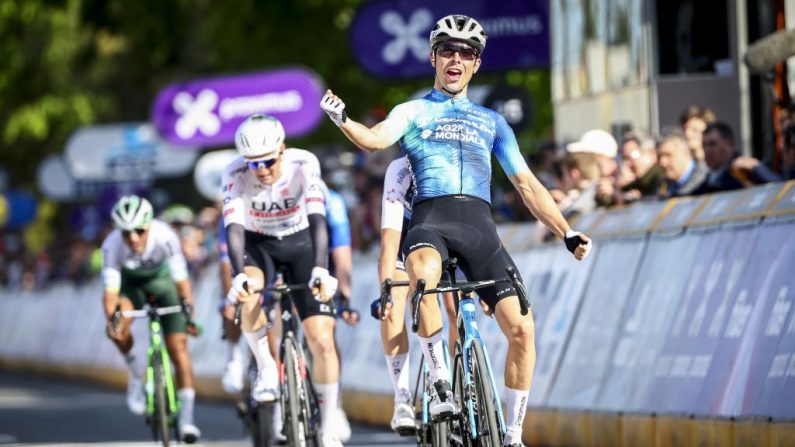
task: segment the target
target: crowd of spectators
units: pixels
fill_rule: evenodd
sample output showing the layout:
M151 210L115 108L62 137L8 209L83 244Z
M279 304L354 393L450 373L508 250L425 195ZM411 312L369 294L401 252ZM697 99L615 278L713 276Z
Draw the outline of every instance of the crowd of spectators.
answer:
M732 128L707 108L692 105L682 112L679 127L665 129L655 138L639 129L626 132L617 139L610 133L600 129L588 130L576 141L565 144L550 142L541 145L527 160L535 174L548 189L566 217L570 219L601 207L621 206L640 200L656 200L742 188L768 182L795 178L795 120L785 119L783 126L783 147L778 170L774 171L758 160L741 154ZM0 287L13 290L38 290L57 282L69 282L78 286L99 274L101 267L100 244L111 228L108 222L89 238L82 232L67 228L56 229L49 248L36 254L27 249L22 232L5 232L0 239ZM384 172L389 162L400 155L396 147L374 154L336 150L321 152L320 157L326 183L343 195L348 205L354 249L364 252L378 248ZM170 223L180 236L192 276L198 277L216 257L219 207L211 205L195 210L183 205L171 205L162 210L158 217ZM492 209L496 222L533 221L532 217L512 186L494 182ZM538 239L550 238L549 234L539 230Z

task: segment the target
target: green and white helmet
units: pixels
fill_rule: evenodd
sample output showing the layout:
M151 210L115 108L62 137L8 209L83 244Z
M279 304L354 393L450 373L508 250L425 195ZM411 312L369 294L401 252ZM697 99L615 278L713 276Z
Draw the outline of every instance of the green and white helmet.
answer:
M131 231L139 228L143 228L147 227L153 217L153 208L151 204L147 199L134 195L128 195L120 198L114 206L111 215L115 227L122 230Z

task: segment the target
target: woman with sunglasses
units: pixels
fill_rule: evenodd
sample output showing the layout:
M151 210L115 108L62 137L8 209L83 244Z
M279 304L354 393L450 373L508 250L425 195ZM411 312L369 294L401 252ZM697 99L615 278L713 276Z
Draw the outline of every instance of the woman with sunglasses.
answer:
M329 90L321 101L321 107L352 142L367 152L385 149L398 141L406 154L415 188L410 228L403 245L406 267L412 287L422 278L430 288L437 285L442 273L442 262L454 256L469 280L481 280L505 277L506 266L514 266L513 261L498 237L491 213L491 157L495 156L531 212L565 242L567 247L578 260L587 256L591 242L585 235L571 230L549 193L531 172L521 154L513 131L497 112L473 103L467 97L467 85L480 67L487 36L481 25L473 18L462 15L448 15L439 20L431 30L429 62L434 69L434 87L426 97L397 105L385 120L370 128L347 117L344 102ZM495 287L478 292L491 310L508 341L508 351L504 371L507 434L504 441L505 445L521 446L522 425L535 362L533 313L521 316L518 296L513 287ZM431 414L437 417L452 415L456 409L451 390L447 365L437 360L444 358L441 311L435 297L426 296L420 306L419 338L435 389L429 407Z
M235 139L236 148L240 156L226 167L222 177L223 201L223 216L226 229L228 250L233 272L232 286L227 296L228 301L241 303L241 330L256 359L259 372L251 394L259 401L272 401L277 398L278 388L277 367L269 349L267 337L267 318L260 305L260 290L274 279L277 269L287 268L287 281L291 283L308 283L313 290L295 291L293 298L314 361L312 372L321 407L321 429L325 446L341 445L331 425L338 402L339 363L334 340L335 318L333 306L329 301L335 294L338 282L328 271L329 238L326 219L325 190L317 157L306 150L285 147L283 126L277 119L264 115L252 115L237 128Z
M127 395L127 403L131 412L140 415L144 413L146 401L143 382L144 363L132 353L133 340L130 330L130 318L123 318L118 327L114 327L111 319L118 303L122 311L142 308L148 296L154 296L159 307L178 306L182 296L190 307L194 309L192 289L186 261L182 251L179 238L169 224L153 218L153 207L147 199L134 195L120 198L112 209L111 216L115 228L102 243L103 263L102 278L104 285L103 303L108 322L107 333L124 356L129 375ZM195 397L194 380L186 334L198 335L195 327L187 325L186 317L181 313L162 316L162 320L167 349L176 369L177 393L181 406L178 424L182 440L189 443L195 442L200 436L200 431L194 423L193 410Z

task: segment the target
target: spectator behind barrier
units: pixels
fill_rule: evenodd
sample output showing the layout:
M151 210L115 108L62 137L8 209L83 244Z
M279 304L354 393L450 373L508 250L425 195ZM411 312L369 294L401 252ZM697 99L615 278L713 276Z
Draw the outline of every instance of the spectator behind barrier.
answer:
M709 170L705 164L694 159L691 150L683 133L677 129L667 129L663 134L657 147L658 165L662 171L665 179L660 186L658 196L663 199L680 196L690 195L706 178Z
M614 137L609 133L603 130L597 129L593 129L584 133L578 141L569 144L565 147L568 153L578 153L582 152L596 154L596 160L599 164L601 176L597 190L597 200L600 205L607 205L612 204L614 200L616 178L618 174L619 168L616 158L618 151L618 145Z
M710 171L704 182L693 193L700 194L737 189L779 180L778 176L753 157L741 156L736 147L733 131L728 124L718 121L707 126L702 136L705 160Z
M646 198L652 198L656 197L658 189L664 178L661 168L657 164L657 155L654 140L641 132L635 131L626 134L621 149L623 164L632 175L633 180L626 184L620 184L622 202L627 203Z
M691 105L682 111L680 115L680 123L684 137L691 151L691 155L696 161L704 161L704 153L702 143L702 135L707 126L716 121L716 117L712 110L703 106L695 105Z

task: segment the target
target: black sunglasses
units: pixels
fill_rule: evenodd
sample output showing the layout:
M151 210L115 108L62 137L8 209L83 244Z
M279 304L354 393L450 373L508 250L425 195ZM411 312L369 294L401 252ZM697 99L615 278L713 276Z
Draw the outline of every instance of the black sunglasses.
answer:
M472 47L466 45L456 44L444 43L437 46L437 54L444 58L452 58L456 52L459 54L461 59L467 61L472 61L478 58L479 56L478 52Z
M252 170L257 170L261 168L266 168L270 169L277 162L279 157L274 158L266 160L251 161L247 162L248 168Z
M122 233L123 237L128 238L131 236L132 232L135 232L138 236L142 236L146 233L147 229L143 228L137 228L133 230L122 230Z

